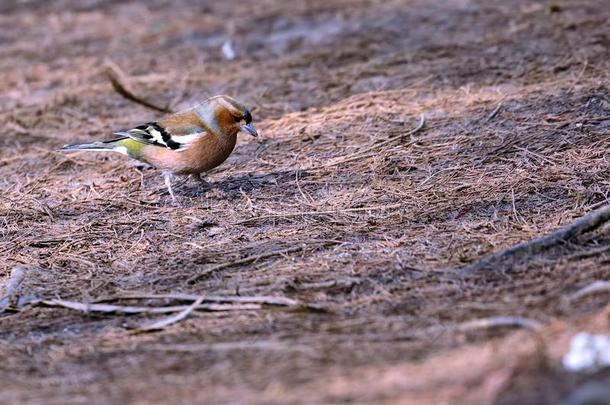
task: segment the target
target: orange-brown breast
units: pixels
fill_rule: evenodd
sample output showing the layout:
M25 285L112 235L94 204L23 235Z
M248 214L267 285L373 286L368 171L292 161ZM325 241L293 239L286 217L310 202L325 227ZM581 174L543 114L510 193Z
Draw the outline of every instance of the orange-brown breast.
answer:
M231 135L220 136L213 134L207 134L194 141L190 147L184 151L175 151L162 147L150 145L145 146L142 151L142 156L143 160L157 168L165 170L169 170L176 174L198 174L212 169L218 166L226 160L235 147L237 136L236 132Z

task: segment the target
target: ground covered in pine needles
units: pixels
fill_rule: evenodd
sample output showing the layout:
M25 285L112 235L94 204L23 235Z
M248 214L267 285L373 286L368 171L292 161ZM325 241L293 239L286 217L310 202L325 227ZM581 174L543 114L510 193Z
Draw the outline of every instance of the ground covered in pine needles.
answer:
M0 303L0 369L2 401L27 403L224 402L275 403L553 403L586 392L592 382L609 383L609 372L581 375L566 372L560 361L576 331L608 332L609 323L610 229L608 225L610 102L610 9L605 1L395 0L167 2L67 1L34 1L0 4L0 117L0 283L5 286ZM180 206L172 205L157 171L140 169L119 155L56 152L64 144L108 137L111 131L157 118L162 114L122 97L109 80L110 68L141 98L169 110L178 110L214 94L229 94L251 105L261 139L242 137L230 160L209 174L207 185L188 180L175 186ZM602 210L558 234L554 232L596 209Z

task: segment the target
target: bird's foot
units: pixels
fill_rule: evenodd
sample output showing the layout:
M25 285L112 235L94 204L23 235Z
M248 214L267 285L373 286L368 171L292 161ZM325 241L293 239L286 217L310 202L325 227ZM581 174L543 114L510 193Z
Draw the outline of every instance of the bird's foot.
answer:
M211 183L206 180L206 174L204 173L202 173L198 175L198 180L202 186L206 187L204 188L209 188L211 187Z
M211 183L206 180L206 176L205 173L201 173L199 174L193 174L189 176L191 178L196 181L204 188L206 188L206 189L211 187Z
M135 159L131 165L138 170L141 171L152 169L153 169L153 166L141 161L137 161Z

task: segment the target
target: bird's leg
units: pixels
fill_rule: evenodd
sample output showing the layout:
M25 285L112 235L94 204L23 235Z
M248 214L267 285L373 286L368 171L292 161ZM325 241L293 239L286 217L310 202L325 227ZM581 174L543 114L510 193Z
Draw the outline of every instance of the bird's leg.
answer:
M136 168L137 170L141 171L151 169L154 167L142 161L139 161L135 160L132 162L132 166Z
M188 181L188 176L184 177L182 177L180 178L180 182L178 184L179 188L180 187L187 183Z
M165 184L174 203L176 201L176 199L171 186L171 183L174 177L172 173L168 171L164 171L163 174Z
M208 185L209 187L209 183L206 179L206 173L204 172L205 173L194 174L190 174L188 178L198 182L202 185L207 187Z
M210 184L206 179L207 175L205 172L199 173L201 174L196 175L196 177L203 186L208 187L210 186Z

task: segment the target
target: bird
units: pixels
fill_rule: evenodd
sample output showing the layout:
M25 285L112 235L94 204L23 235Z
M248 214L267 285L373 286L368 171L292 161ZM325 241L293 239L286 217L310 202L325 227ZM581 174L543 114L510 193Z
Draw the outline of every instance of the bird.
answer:
M65 145L59 150L66 151L108 151L117 152L161 170L164 181L173 202L177 202L172 187L172 181L175 175L200 175L222 164L234 150L238 133L243 132L257 138L258 133L252 122L253 118L251 112L242 103L227 95L219 95L209 98L193 107L166 116L156 121L148 122L129 129L112 132L115 138L91 143L71 144Z

